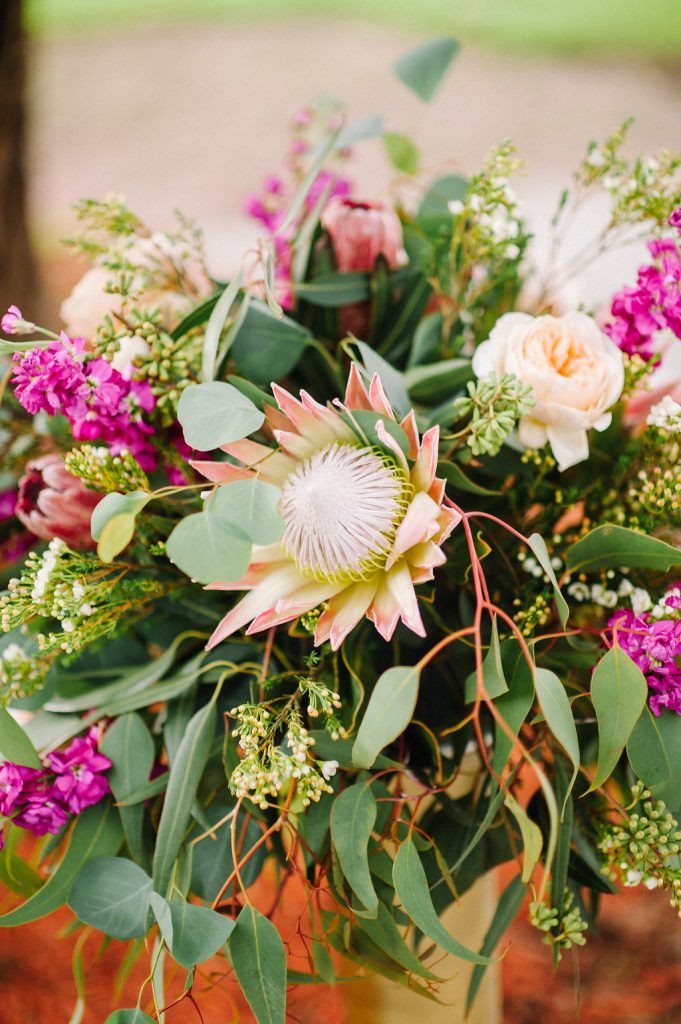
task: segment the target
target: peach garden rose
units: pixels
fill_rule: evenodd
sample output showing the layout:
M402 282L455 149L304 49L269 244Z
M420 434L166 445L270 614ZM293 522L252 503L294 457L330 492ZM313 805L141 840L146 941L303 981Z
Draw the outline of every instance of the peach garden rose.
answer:
M498 377L511 373L531 387L535 404L530 413L522 418L518 427L518 440L526 447L539 448L548 442L561 471L587 459L589 454L588 429L603 431L609 426L612 418L610 410L620 397L624 382L624 367L620 350L599 328L595 321L585 313L573 312L561 317L546 315L535 317L528 314L514 312L503 315L494 326L488 339L479 346L473 357L473 369L477 377L484 378L493 373Z

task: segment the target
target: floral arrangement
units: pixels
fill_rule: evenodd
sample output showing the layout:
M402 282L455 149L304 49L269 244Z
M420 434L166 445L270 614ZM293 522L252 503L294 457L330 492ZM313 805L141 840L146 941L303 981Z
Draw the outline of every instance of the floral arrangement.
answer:
M601 895L621 883L663 887L680 907L681 672L681 158L631 159L625 155L626 127L588 151L558 206L553 247L539 274L530 261L530 236L508 180L519 161L505 143L469 179L449 170L430 181L415 143L372 118L348 126L340 107L327 105L298 114L283 169L246 200L264 235L228 284L210 278L195 227L180 218L175 232L153 233L116 197L79 205L80 232L70 243L93 263L62 307L64 330L52 334L11 307L2 319L7 370L1 420L0 560L7 588L0 601L0 812L4 817L0 880L12 895L0 926L19 926L69 904L82 930L75 963L92 930L130 945L124 963L148 954L152 964L136 1008L116 1010L110 1023L157 1021L171 1005L201 1002L195 987L235 978L257 1021L283 1024L290 987L372 971L431 998L438 992L437 961L443 949L473 964L468 1003L527 895L530 918L554 955L586 941ZM570 276L607 248L646 239L651 261L597 309L561 309L561 289ZM439 915L481 876L504 861L518 865L478 950L446 931ZM397 173L387 200L357 196L351 183L352 147L378 134ZM400 59L395 72L426 103L457 52L454 41L439 38ZM561 233L599 188L611 198L609 221L578 261L561 259ZM284 902L296 901L296 931L287 934L278 915Z

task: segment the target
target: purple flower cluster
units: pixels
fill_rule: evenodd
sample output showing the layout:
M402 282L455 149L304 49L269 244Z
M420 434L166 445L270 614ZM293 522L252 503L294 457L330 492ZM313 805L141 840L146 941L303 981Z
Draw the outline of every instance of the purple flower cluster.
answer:
M71 814L79 814L86 808L98 802L110 791L108 781L102 773L111 768L111 761L97 751L98 732L95 726L85 737L77 738L64 751L48 754L46 768L35 769L8 762L0 764L0 814L6 817L13 816L14 823L38 836L58 833L68 821ZM0 849L3 842L0 835Z
M636 354L647 360L654 356L653 337L657 331L668 329L681 339L681 256L677 243L670 238L649 242L648 248L654 262L639 269L636 286L624 288L614 296L611 308L614 320L605 326L604 330L622 350L631 355ZM681 207L672 213L668 223L681 235Z
M663 708L681 715L681 618L652 619L647 613L637 616L630 610L620 610L610 619L608 625L613 631L613 640L626 652L645 675L651 691L649 700L651 711L658 717ZM678 598L672 597L666 599L671 610L678 607Z
M88 441L99 439L107 443L115 455L126 449L131 450L144 470L154 469L156 464L155 450L149 439L154 430L144 419L144 414L154 409L155 401L149 384L126 379L104 358L87 359L84 339L72 340L62 333L61 340L52 342L46 347L32 349L14 356L14 385L16 396L23 407L33 415L42 410L51 415L61 412L70 421L75 439Z
M276 297L284 308L290 309L294 303L291 286L292 242L303 215L284 232L280 231L289 209L292 200L304 176L305 170L302 159L314 145L304 136L313 121L313 112L304 109L294 117L294 134L285 164L287 171L280 175L270 175L265 178L260 192L247 195L244 202L244 210L247 215L259 221L274 239ZM306 196L303 214L313 209L324 192L328 189L328 200L336 196L347 197L352 189L349 180L328 170L322 170L315 179Z

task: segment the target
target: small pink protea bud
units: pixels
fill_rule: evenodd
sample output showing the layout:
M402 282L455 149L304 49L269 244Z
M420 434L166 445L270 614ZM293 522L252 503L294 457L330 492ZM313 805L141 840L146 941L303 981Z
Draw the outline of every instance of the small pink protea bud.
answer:
M90 530L91 513L103 496L88 490L80 480L69 472L58 455L50 454L28 463L25 473L20 482L15 516L36 536L49 541L57 536L73 549L80 550L95 547Z
M326 206L321 215L321 223L331 237L338 272L367 272L372 270L377 257L382 254L390 268L395 268L407 261L404 249L401 223L393 208L379 203L361 202L336 196Z

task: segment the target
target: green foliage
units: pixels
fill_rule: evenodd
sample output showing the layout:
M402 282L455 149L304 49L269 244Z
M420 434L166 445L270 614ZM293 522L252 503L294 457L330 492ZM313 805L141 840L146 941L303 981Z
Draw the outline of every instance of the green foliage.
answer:
M624 565L630 567L654 569L666 572L672 568L681 564L681 551L661 540L624 527L609 524L597 527L568 549L566 555L566 568L572 573L614 568Z
M33 745L23 729L12 715L4 708L0 708L0 752L6 760L33 768L42 768L41 761Z
M17 908L0 916L0 927L15 927L47 916L64 904L68 897L76 875L94 858L115 854L120 846L122 837L118 814L110 802L106 801L84 810L75 823L68 846L63 858L44 884L37 892Z
M383 136L383 140L386 151L393 165L397 170L409 175L418 174L420 163L419 151L411 139L400 133L387 132Z
M644 708L648 694L648 686L644 675L635 663L615 642L611 648L598 663L593 674L591 686L591 698L597 715L599 740L597 770L591 789L598 787L611 775Z
M393 67L397 77L421 99L428 102L433 98L459 49L457 41L451 38L438 38L420 46L399 58Z
M216 706L211 702L197 711L190 721L169 774L169 779L158 829L153 860L153 875L156 891L160 894L167 893L171 883L174 867L191 814L200 781L209 756L216 725Z
M207 908L192 905L182 900L174 899L169 903L153 891L150 896L150 904L160 928L161 933L173 959L188 970L212 956L227 942L235 924L233 920Z
M68 900L70 907L81 921L112 937L123 940L141 936L146 933L149 899L152 889L152 880L139 866L124 858L108 856L90 858L83 866L73 883Z
M645 706L627 741L627 754L633 770L637 777L641 779L654 798L664 801L673 811L681 808L681 717L673 713L663 709L657 718Z
M92 537L97 543L98 557L105 563L110 563L127 547L134 535L136 517L152 496L146 491L134 491L126 494L111 492L102 499L93 511L91 525Z
M370 787L366 782L358 782L343 791L334 801L331 810L331 838L338 857L342 872L354 892L368 911L376 913L378 900L370 872L368 858L368 843L376 821L377 811L376 802Z
M286 958L283 943L275 926L250 904L246 903L237 918L229 940L230 956L238 982L255 1016L257 1024L285 1024Z
M418 667L394 666L382 674L372 692L353 747L352 755L354 764L361 768L370 768L382 749L399 737L412 719L418 695L420 674Z
M182 426L187 444L199 451L209 451L218 447L243 438L260 428L264 420L264 415L252 402L231 385L220 381L211 381L207 383L189 386L183 392L178 405L177 415Z

